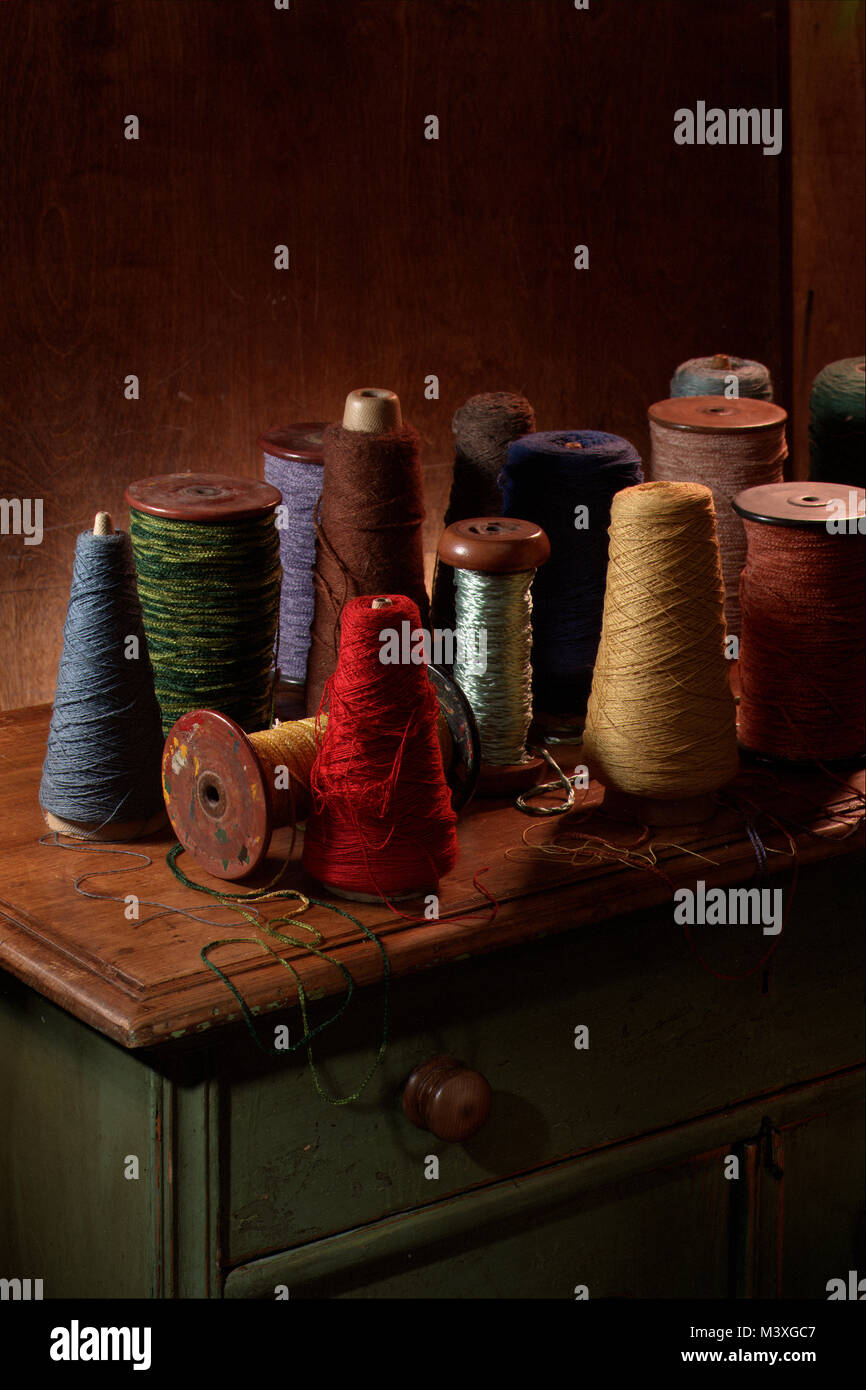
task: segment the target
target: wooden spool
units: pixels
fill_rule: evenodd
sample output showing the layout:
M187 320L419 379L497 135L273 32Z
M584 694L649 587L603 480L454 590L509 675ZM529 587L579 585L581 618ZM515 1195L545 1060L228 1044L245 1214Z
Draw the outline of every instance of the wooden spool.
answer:
M454 569L494 575L534 571L550 557L550 544L546 533L537 524L510 517L481 517L457 521L446 529L441 539L438 552L440 559ZM482 764L478 787L480 794L491 796L513 796L533 785L547 765L540 757L527 755L523 761L505 766L484 762L484 750L482 744Z
M134 820L119 822L110 822L103 825L68 820L42 808L43 818L49 829L57 833L91 841L110 841L140 838L163 827L167 821L164 811L158 811L144 821ZM99 536L114 535L113 517L106 511L99 511L94 517L93 534Z
M171 729L165 741L162 764L163 790L169 818L178 840L202 867L218 879L241 879L259 867L267 855L274 830L289 822L291 802L284 791L278 795L249 735L232 719L214 710L196 710L182 716ZM479 740L472 712L459 686L441 672L427 669L440 705L438 732L443 761L455 811L460 809L473 795L480 770ZM296 805L303 806L304 788L295 786ZM331 887L328 891L348 896Z

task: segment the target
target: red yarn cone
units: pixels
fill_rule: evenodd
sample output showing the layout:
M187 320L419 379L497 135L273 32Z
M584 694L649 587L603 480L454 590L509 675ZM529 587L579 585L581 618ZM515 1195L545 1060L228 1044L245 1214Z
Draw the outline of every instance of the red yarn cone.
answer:
M304 863L308 871L327 887L350 896L391 898L432 890L455 863L457 850L456 824L437 735L437 701L424 663L386 664L379 659L386 642L379 634L392 629L401 635L405 621L413 633L421 627L418 606L404 595L352 598L342 609L340 650L337 668L326 684L321 707L329 717L311 777L313 807L305 832Z

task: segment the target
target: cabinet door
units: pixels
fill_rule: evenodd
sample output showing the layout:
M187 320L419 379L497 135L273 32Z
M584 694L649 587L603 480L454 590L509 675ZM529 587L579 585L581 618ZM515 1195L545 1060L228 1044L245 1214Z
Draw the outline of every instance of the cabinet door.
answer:
M849 1271L856 1270L859 1278L866 1276L866 1161L861 1086L831 1107L816 1099L802 1118L780 1130L777 1161L782 1174L776 1180L781 1190L778 1205L778 1296L791 1298L826 1299L828 1281L842 1278L848 1285Z

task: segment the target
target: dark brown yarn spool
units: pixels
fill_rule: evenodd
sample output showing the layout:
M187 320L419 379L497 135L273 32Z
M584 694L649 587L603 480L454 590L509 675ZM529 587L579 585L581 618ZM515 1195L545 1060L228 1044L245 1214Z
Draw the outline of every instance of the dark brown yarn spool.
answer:
M480 516L499 516L502 512L502 493L498 478L507 456L508 445L536 428L534 408L524 396L510 392L498 391L475 395L456 411L452 421L455 443L454 475L444 524L445 528L455 522ZM454 570L440 559L434 576L432 609L436 627L453 629L455 620Z
M364 594L396 593L405 595L417 603L423 627L429 626L429 602L425 587L422 530L424 511L418 435L412 426L401 422L398 398L392 393L369 390L349 393L343 424L331 424L323 434L324 475L314 571L315 607L307 672L306 705L309 714L317 713L326 679L335 671L339 646L339 617L345 602ZM346 428L347 420L357 427Z

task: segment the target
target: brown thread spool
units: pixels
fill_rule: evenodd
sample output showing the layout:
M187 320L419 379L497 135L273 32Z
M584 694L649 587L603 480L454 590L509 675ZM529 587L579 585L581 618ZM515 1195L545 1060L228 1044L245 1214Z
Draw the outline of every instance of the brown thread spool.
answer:
M503 501L499 478L511 442L535 430L535 415L532 405L524 396L509 392L499 391L478 394L470 398L453 414L452 427L455 438L454 474L444 524L445 528L457 521L472 517L501 514ZM432 608L434 624L441 628L454 628L454 576L451 568L437 562L434 574Z
M515 518L485 517L457 521L444 531L438 550L440 559L454 569L457 584L456 611L457 654L454 667L455 677L470 699L480 729L482 765L478 791L486 796L510 796L533 785L545 764L540 757L526 755L526 737L531 719L531 600L528 595L535 572L550 556L550 544L544 531L536 524ZM463 639L482 630L489 649L493 637L494 667L481 672L471 672L467 653L460 654ZM523 757L503 756L499 749L506 745L516 750L519 742ZM506 662L515 661L513 676L506 679ZM497 580L512 576L516 583L505 586ZM463 576L485 576L481 582L471 582Z
M866 559L864 552L866 493L862 488L813 480L778 484L745 490L731 504L745 523L748 541L747 561L742 575L743 625L740 653L739 739L743 750L766 758L799 762L833 762L860 758L866 750L866 635L863 618Z
M418 605L423 627L429 623L429 602L425 588L422 526L424 515L422 478L418 454L419 436L411 426L403 423L399 399L393 391L366 387L348 394L342 424L329 425L323 437L324 476L314 575L315 607L308 664L306 708L311 715L318 710L325 683L336 667L339 642L339 617L343 606L351 597L386 592L405 594Z
M731 498L746 487L780 482L787 449L785 438L786 411L773 403L746 397L730 399L716 396L687 396L656 402L648 410L652 443L651 476L654 480L699 483L710 488L713 495L725 593L725 613L728 633L740 633L739 578L747 555L744 524L731 508Z

